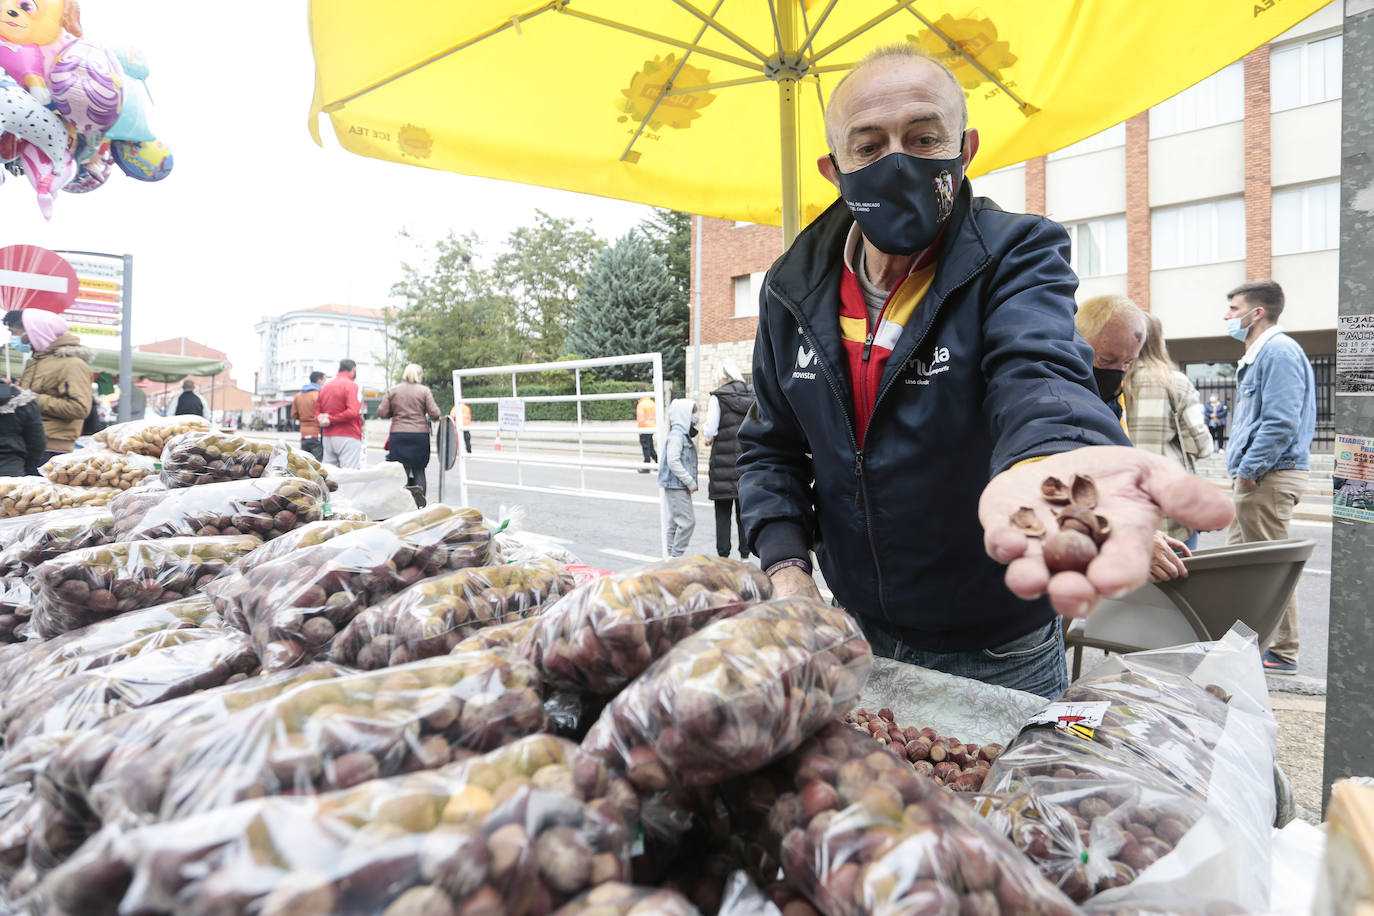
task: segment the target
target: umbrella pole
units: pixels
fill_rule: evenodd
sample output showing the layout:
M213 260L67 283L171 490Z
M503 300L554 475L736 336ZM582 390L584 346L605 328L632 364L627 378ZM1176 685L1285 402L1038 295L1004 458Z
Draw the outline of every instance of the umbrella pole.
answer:
M790 247L800 230L799 170L797 130L798 112L798 81L796 71L782 73L778 76L781 173L782 224L784 249ZM778 3L776 9L776 24L781 45L779 49L782 62L793 59L798 39L796 3L790 0Z

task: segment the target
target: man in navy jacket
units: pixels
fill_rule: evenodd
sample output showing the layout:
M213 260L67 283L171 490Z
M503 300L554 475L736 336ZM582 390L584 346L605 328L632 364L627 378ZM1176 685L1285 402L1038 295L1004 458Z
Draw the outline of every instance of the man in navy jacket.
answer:
M972 193L964 174L978 147L958 82L946 68L905 45L870 54L836 89L826 113L831 154L817 164L843 197L809 226L768 272L761 298L753 371L758 402L741 429L740 500L749 541L780 594L818 594L809 563L813 549L838 602L857 617L877 654L1050 696L1066 685L1059 617L1088 615L1104 595L1121 595L1145 582L1160 509L1191 526L1213 530L1230 521L1229 500L1160 457L1134 450L1092 382L1092 352L1073 328L1075 277L1069 265L1069 239L1060 225L1039 217L1005 213ZM1049 574L1038 544L1010 527L1009 515L1021 505L1036 505L1043 477L1091 473L1101 490L1099 507L1114 531L1086 573Z

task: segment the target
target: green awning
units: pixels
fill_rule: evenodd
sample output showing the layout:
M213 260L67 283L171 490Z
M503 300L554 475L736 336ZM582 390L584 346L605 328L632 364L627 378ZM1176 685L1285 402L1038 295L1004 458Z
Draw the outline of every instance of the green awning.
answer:
M189 376L213 376L225 370L227 365L224 361L204 358L145 352L135 350L132 354L132 372L134 380L145 378L155 382L168 383L177 382ZM91 362L93 372L111 372L117 379L119 371L119 351L93 349L94 356Z

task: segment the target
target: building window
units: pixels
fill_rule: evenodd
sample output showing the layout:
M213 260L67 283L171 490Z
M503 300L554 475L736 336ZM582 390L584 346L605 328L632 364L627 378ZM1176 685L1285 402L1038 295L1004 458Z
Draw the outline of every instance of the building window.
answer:
M1125 146L1125 126L1123 122L1061 149L1048 155L1048 159L1053 160Z
M736 276L732 279L734 294L734 317L748 317L757 316L760 293L764 277L766 272L762 271L749 274Z
M1342 93L1342 35L1335 35L1273 50L1270 57L1271 107L1275 112L1340 98Z
M1127 254L1126 221L1124 216L1114 217L1064 224L1072 243L1071 265L1079 277L1095 277L1127 273Z
M1244 114L1243 79L1242 63L1237 62L1152 108L1149 117L1151 138L1162 137L1231 122L1243 120Z
M1244 203L1241 196L1191 205L1156 209L1152 213L1153 268L1163 269L1244 259L1245 253Z
M1274 191L1272 197L1272 223L1273 255L1279 255L1339 248L1339 180Z

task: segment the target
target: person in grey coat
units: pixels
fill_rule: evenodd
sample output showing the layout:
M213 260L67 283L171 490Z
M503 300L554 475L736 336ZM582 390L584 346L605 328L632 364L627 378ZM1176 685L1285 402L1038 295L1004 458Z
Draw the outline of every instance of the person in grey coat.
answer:
M672 401L669 407L669 429L659 473L659 483L667 509L665 540L668 557L683 557L695 527L695 521L692 494L697 491L698 452L695 442L698 411L695 402L681 397Z

